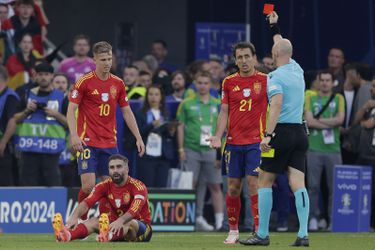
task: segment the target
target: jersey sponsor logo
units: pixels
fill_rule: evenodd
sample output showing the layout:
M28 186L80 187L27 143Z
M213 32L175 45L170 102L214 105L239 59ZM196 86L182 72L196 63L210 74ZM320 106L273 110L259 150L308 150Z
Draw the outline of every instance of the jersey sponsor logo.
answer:
M251 89L250 88L247 88L243 89L243 96L245 97L249 97L251 93Z
M261 90L262 87L260 82L255 82L254 85L254 90L256 94L260 94Z
M128 204L130 200L130 195L127 191L125 194L124 192L123 199L125 204Z
M109 99L109 94L107 93L102 93L101 96L101 98L103 102L107 102Z
M99 95L99 93L97 89L96 89L90 93L93 95Z
M73 99L77 98L78 96L78 91L77 90L73 90L71 96Z
M240 87L237 85L231 90L234 92L240 91Z
M115 199L115 204L118 209L121 205L121 199Z

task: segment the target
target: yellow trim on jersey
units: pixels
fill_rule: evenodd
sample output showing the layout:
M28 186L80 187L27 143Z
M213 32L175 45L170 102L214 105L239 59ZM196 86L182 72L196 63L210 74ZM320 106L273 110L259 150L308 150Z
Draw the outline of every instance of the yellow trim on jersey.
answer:
M139 183L139 181L131 179L130 178L130 183L134 185L137 189L138 191L143 190L144 190L143 186Z
M75 85L75 88L78 89L79 89L80 86L84 80L91 78L94 76L93 72L88 73L87 75L85 75L78 80Z
M80 137L82 140L86 132L87 127L86 116L84 116L83 131L80 136Z
M138 199L136 200L135 200L131 208L129 209L132 210L133 212L137 212L139 210L141 202L142 201Z
M111 77L120 81L123 81L123 79L122 79L117 76L113 74L110 74Z
M260 117L260 121L259 119L260 125L260 138L263 139L263 135L264 137L263 132L263 126L262 122L263 112Z

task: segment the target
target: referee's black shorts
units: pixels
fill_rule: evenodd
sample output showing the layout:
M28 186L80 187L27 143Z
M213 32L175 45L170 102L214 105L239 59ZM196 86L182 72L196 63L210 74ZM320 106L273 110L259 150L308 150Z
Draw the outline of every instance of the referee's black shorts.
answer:
M271 140L270 145L275 151L273 158L268 158L262 157L262 161L260 167L264 171L272 173L281 174L286 171L288 167L292 167L305 173L305 161L306 153L308 149L308 140L306 132L303 124L280 123L276 125L275 132L276 136Z

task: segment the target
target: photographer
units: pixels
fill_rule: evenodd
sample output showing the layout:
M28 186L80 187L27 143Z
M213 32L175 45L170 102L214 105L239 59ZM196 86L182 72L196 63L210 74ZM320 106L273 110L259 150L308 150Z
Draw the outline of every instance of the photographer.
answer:
M67 123L65 115L67 108L67 100L62 92L54 89L51 83L53 75L53 67L45 62L43 62L35 67L36 75L35 79L37 86L26 91L25 96L21 101L20 110L14 117L17 123L19 123L16 136L16 142L17 148L21 153L21 162L20 177L21 185L28 186L57 186L61 185L61 181L60 172L58 166L60 153L65 149L65 127L67 127Z

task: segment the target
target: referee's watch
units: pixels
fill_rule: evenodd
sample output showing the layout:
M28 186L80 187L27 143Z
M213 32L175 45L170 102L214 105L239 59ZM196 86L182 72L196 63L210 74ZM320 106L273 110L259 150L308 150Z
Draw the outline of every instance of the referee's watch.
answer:
M272 140L275 136L276 135L275 132L270 133L266 132L264 134L264 138L269 137L271 137Z

